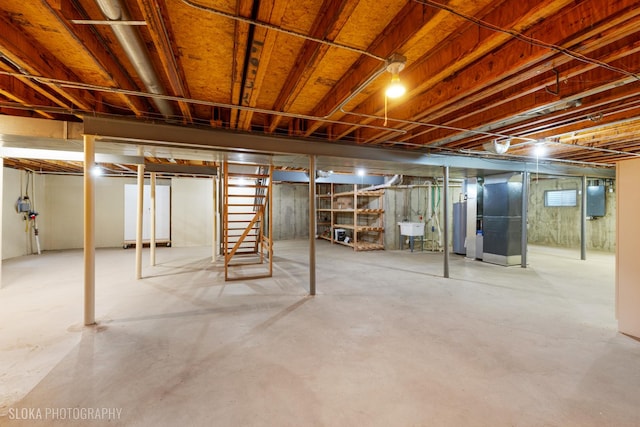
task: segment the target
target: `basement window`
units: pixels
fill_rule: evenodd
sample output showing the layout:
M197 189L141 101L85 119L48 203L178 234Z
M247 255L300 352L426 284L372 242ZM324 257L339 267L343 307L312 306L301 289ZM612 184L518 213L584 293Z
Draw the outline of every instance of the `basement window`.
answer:
M577 190L547 190L544 195L545 201L545 207L572 207L577 206Z

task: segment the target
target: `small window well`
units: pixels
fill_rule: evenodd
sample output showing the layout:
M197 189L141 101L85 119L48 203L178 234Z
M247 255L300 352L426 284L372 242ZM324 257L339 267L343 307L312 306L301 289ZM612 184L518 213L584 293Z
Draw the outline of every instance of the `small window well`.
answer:
M574 189L570 190L549 190L545 191L544 199L545 207L573 207L577 206L577 191Z

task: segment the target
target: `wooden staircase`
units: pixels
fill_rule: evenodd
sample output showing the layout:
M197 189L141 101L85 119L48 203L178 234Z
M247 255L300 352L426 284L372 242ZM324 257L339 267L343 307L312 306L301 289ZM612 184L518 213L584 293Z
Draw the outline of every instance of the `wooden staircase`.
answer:
M225 258L225 281L252 279L272 276L272 261L273 257L271 209L272 179L273 167L268 165L254 165L225 162L223 170L224 182L223 227L223 251Z

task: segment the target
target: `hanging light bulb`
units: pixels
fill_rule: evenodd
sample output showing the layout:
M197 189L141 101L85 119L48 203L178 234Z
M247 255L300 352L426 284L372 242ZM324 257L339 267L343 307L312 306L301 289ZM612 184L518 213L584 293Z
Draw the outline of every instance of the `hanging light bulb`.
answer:
M397 98L405 94L406 89L401 82L398 74L393 74L390 85L386 88L386 96L390 98Z
M95 164L91 169L90 171L91 173L94 177L98 177L103 175L104 171L99 165Z
M545 146L543 142L538 142L540 143L536 143L534 151L537 158L543 157L545 156L547 151Z
M399 73L404 69L406 58L398 54L394 54L389 58L386 70L392 74L391 82L387 88L385 93L388 98L397 98L405 94L406 90L405 86L400 82Z

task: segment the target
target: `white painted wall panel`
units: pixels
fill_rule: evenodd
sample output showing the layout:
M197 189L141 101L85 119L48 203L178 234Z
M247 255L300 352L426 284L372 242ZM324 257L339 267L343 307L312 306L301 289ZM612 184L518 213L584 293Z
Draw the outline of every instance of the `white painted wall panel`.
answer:
M620 161L617 165L617 178L616 182L617 202L616 290L616 305L619 328L620 332L640 338L640 262L638 262L638 248L640 244L640 193L637 188L640 183L640 159Z
M46 232L41 233L45 250L51 250L83 248L83 177L69 176L46 175L45 180L46 195L45 200L48 210L48 214L41 217L46 226ZM99 192L96 184L96 209L98 209Z
M2 197L2 259L6 259L26 255L36 250L32 229L25 231L25 222L22 214L17 213L15 206L18 197L24 195L25 173L11 168L3 168L4 175ZM29 188L29 196L36 203L35 207L39 215L37 219L38 223L38 227L41 234L47 229L42 219L46 217L46 205L44 201L45 190L43 177L39 176L35 176L35 198L34 200L31 185ZM20 179L21 175L23 180L21 185Z
M165 185L156 185L156 241L169 241L171 233L170 212L170 187ZM136 238L137 218L137 203L138 191L137 184L127 184L124 188L124 242L135 242ZM151 198L151 189L150 185L144 185L143 208L143 241L148 242L150 238Z
M172 188L171 209L172 244L177 247L198 246L208 246L212 244L212 220L213 212L212 179L180 178L172 178L171 183Z

